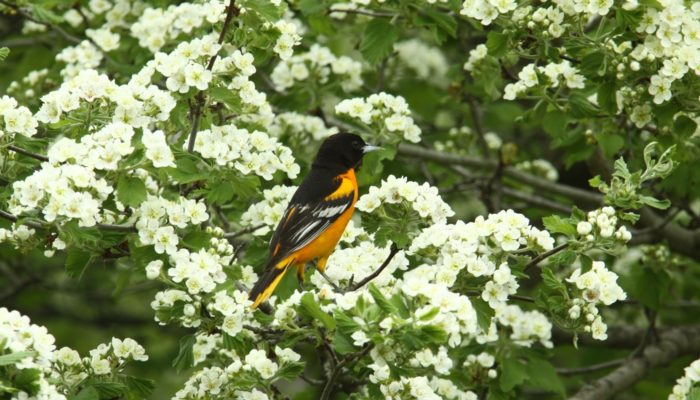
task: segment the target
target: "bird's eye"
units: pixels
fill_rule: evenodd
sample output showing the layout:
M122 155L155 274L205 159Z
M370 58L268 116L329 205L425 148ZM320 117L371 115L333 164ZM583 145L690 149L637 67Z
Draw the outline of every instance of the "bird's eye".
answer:
M358 141L354 141L352 144L353 148L358 149L362 148L363 147L362 143Z

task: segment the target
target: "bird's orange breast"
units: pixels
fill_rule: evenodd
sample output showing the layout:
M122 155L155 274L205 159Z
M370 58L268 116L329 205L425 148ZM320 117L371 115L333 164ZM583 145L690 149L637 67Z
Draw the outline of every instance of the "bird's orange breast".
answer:
M324 199L329 200L347 196L353 194L353 200L351 204L324 232L311 242L293 254L293 264L304 264L315 259L328 256L332 253L352 216L358 196L358 188L354 169L350 169L338 177L342 182L336 190Z

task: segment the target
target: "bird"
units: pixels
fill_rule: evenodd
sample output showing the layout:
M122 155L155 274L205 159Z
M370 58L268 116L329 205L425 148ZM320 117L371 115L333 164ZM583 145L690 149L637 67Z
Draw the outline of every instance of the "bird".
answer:
M328 258L332 253L352 216L358 196L358 187L355 172L360 167L365 154L380 149L380 147L368 144L358 135L344 132L328 136L321 145L308 173L293 195L272 236L269 246L269 252L264 270L249 293L254 309L270 297L288 269L295 268L299 282L303 284L306 263L316 260L316 269L325 276L325 270Z

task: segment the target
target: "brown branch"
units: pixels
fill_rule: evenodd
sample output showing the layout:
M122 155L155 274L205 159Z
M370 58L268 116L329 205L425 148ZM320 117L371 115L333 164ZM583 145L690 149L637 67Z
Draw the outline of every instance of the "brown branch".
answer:
M354 14L370 16L375 17L384 17L391 18L395 16L395 14L389 13L375 12L367 10L359 9L339 9L329 8L326 12L327 14L336 13L341 13Z
M687 229L675 223L664 223L664 219L647 206L639 210L640 218L639 224L643 227L659 227L652 233L647 233L642 240L635 240L634 243L656 243L663 240L667 241L670 248L676 252L700 260L700 231ZM519 184L523 184L545 192L569 198L574 201L577 206L585 208L597 208L603 204L603 196L598 193L550 181L510 167L505 167L503 174ZM398 148L398 155L414 157L451 166L462 166L471 168L492 170L498 167L495 160L449 154L409 144L401 144Z
M696 325L671 329L661 334L659 342L645 349L640 357L628 360L617 369L597 380L591 382L582 387L570 400L603 400L611 398L623 390L632 386L642 379L651 369L666 365L678 358L687 355L696 355L700 353L700 325Z
M29 151L13 145L9 145L8 144L7 149L20 154L36 159L40 161L49 161L49 158L43 155L35 153L33 153Z
M345 366L351 362L355 360L364 357L375 346L371 343L366 346L360 351L349 356L345 358L332 368L331 376L329 377L324 386L320 399L322 400L326 400L330 399L335 382Z
M192 111L192 126L189 137L188 146L188 152L193 152L196 138L198 132L200 121L206 101L206 96L203 90L196 95L194 108ZM230 0L229 3L225 20L219 36L218 43L221 44L223 43L230 24L234 16L238 16L240 13L240 9L235 4L235 0ZM211 71L218 56L218 53L211 56L207 66L207 70Z
M594 372L615 367L625 363L629 359L625 358L621 358L607 361L596 364L581 367L563 368L557 368L556 372L560 375L564 376L569 375L585 374L586 373Z
M81 39L70 34L57 25L44 21L40 20L35 17L29 12L24 10L16 4L4 0L0 0L0 4L5 6L13 10L26 19L41 25L45 26L50 29L56 32L65 39L70 42L74 44L78 44L82 42Z
M524 271L532 267L538 265L542 261L547 258L567 248L569 244L565 243L554 248L535 257L529 262L524 266Z
M348 291L354 291L360 288L368 283L375 278L386 268L393 258L400 250L396 244L392 243L390 248L390 252L385 260L378 269L354 285L351 285L348 289Z
M258 225L247 227L238 231L232 232L227 232L224 234L224 238L228 239L232 239L240 236L245 234L254 232L259 229L265 226L265 224L258 224Z

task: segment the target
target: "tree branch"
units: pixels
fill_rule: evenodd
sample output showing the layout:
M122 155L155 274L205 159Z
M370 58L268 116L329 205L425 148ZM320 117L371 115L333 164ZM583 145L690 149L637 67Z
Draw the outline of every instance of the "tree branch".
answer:
M200 121L206 100L206 96L204 91L199 91L195 98L195 105L192 114L192 126L189 137L188 146L188 152L193 152L196 138L198 132ZM240 9L235 4L235 0L230 0L229 3L225 20L217 43L222 44L229 27L230 23L234 16L238 16L240 13ZM218 53L212 56L209 61L207 66L207 70L211 71L218 56Z
M81 39L70 34L57 25L53 24L49 22L43 21L36 18L30 13L24 10L17 5L4 0L0 0L0 4L5 6L13 10L26 19L41 25L45 26L50 29L56 32L65 39L70 42L74 44L78 44L82 42Z
M100 224L96 224L94 227L98 229L109 231L126 232L137 232L137 230L134 226L128 225ZM35 229L43 229L48 227L49 223L44 221L40 222L28 221L24 221L21 223ZM0 209L0 217L8 220L14 222L18 222L18 217L10 213Z
M658 344L647 347L640 357L629 360L615 370L601 378L589 383L580 389L570 400L603 400L608 399L639 381L653 368L665 365L682 356L691 354L696 355L700 352L700 325L682 327L671 329L661 334Z
M261 224L257 225L244 228L238 231L232 232L227 232L224 234L224 238L228 239L232 239L240 236L245 234L254 232L259 229L265 226L265 224Z
M374 345L370 343L357 353L355 353L345 358L332 368L331 374L324 386L320 399L322 400L326 400L330 399L335 382L345 366L351 362L355 360L363 357L373 349Z
M40 161L49 161L48 157L45 156L40 154L34 153L13 145L9 145L8 144L7 149L20 154L36 159Z
M600 371L600 370L607 369L618 366L625 363L629 359L625 358L620 359L616 359L603 362L596 364L581 367L565 368L557 368L556 372L560 375L564 376L569 375L574 375Z
M655 243L666 239L670 248L676 252L700 260L700 231L690 230L673 223L664 223L664 218L658 215L647 206L639 210L640 218L639 224L643 227L658 227L654 232L646 234L643 239L634 240L634 243ZM580 207L589 208L597 208L603 204L603 196L598 193L550 181L510 167L506 167L503 172L504 176L511 178L515 181L549 193L570 198ZM497 161L480 158L448 154L414 145L401 143L398 148L398 154L405 156L415 157L451 166L457 165L471 168L492 170L497 168Z
M542 253L534 258L524 266L524 271L532 267L538 265L542 261L547 258L567 248L569 244L568 243L564 243L546 252Z
M354 291L360 288L375 278L386 268L393 258L400 250L396 244L392 243L390 249L390 253L380 267L371 274L366 277L355 285L351 285L348 289L348 291Z

